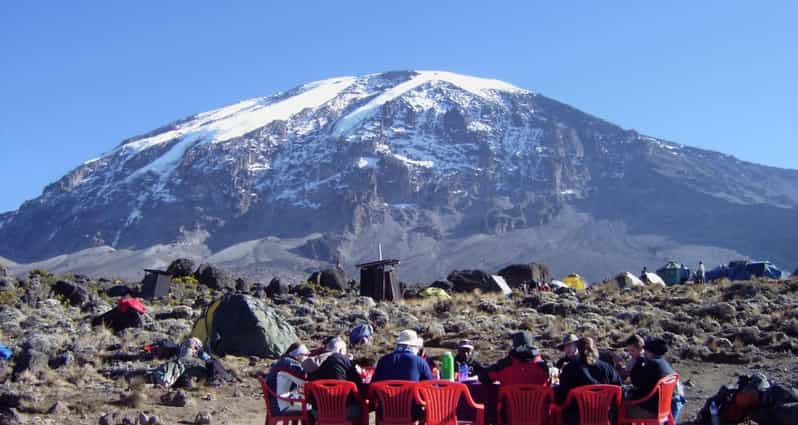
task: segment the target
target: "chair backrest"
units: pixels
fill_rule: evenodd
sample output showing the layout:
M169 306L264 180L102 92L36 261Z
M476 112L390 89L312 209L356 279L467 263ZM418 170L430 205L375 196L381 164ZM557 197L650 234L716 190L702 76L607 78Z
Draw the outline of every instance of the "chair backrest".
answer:
M548 423L549 409L554 397L553 390L549 387L541 385L502 385L499 390L498 400L502 411L497 413L500 415L504 414L507 419L506 423L514 425L542 425Z
M464 384L441 380L419 382L416 386L416 398L425 405L426 421L427 425L457 425L457 420L456 414L458 403L464 392L469 390Z
M588 385L572 389L569 394L576 402L578 406L580 419L580 425L612 425L609 416L610 412L613 407L619 409L622 396L621 387L614 385Z
M371 383L369 390L369 399L374 400L381 408L382 419L379 422L387 425L392 424L405 424L413 422L412 413L412 409L416 388L416 383L411 381L390 380Z
M269 384L263 376L258 376L258 382L260 382L260 388L263 393L263 399L266 403L266 411L270 410L269 409L269 397L271 397L272 391L270 387L269 389Z
M658 418L667 418L671 413L672 400L674 391L678 383L679 375L677 374L672 374L664 377L658 381L657 386L659 395L658 406Z
M270 402L270 398L273 396L273 392L269 387L266 379L262 376L258 376L257 378L261 386L262 392L263 397L266 405L267 413L270 417L272 415Z
M312 399L317 413L317 423L347 423L347 405L350 394L357 394L357 388L355 384L349 381L335 380L317 380L307 384L305 388L307 399Z

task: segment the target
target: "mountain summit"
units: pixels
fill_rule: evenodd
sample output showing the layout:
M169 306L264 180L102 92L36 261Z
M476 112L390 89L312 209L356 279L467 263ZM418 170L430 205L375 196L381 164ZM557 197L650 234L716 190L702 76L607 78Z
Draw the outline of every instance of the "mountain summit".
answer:
M0 215L0 256L23 263L103 245L119 249L141 249L160 244L190 240L215 252L260 239L301 241L285 248L295 256L330 262L369 259L377 242L418 266L409 273L415 279L434 279L451 267L496 267L519 261L541 260L551 262L559 272L582 271L596 278L678 255L686 261L721 260L734 255L770 258L791 267L798 261L792 253L798 232L798 172L751 164L724 155L640 135L543 96L500 81L437 71L399 71L355 77L340 77L310 83L267 97L252 99L189 117L125 141L100 158L85 162L13 212ZM274 269L295 266L270 262L265 255L249 261L242 268Z

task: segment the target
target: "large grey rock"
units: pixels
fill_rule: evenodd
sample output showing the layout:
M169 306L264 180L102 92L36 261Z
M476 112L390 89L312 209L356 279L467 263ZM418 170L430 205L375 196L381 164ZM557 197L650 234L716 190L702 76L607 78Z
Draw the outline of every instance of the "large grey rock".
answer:
M335 290L339 290L344 291L347 287L347 277L343 269L335 266L334 268L326 269L320 272L315 272L308 277L308 281L316 284L320 286Z
M195 276L199 283L213 289L235 288L235 280L233 276L223 269L211 264L201 264L195 274Z
M494 291L496 290L496 286L489 273L481 270L457 270L452 272L447 276L447 280L452 283L453 290L457 292L469 292L478 289L487 292Z
M531 263L527 264L515 264L505 267L497 273L502 276L511 288L520 288L524 283L528 283L532 281L537 282L549 282L550 278L549 268L545 265L536 263Z
M54 294L64 298L73 306L81 306L89 300L89 294L84 288L72 282L64 280L60 280L53 285L51 289Z
M192 260L185 258L180 258L173 261L168 267L166 271L174 277L181 277L190 276L194 273L195 269L195 264Z
M721 302L719 303L715 303L701 308L697 310L697 314L701 316L709 316L713 317L722 321L728 321L734 319L736 314L736 310L734 306L729 303L725 302Z
M274 277L267 286L265 290L266 294L269 298L276 296L280 296L288 294L290 289L288 283L281 279Z

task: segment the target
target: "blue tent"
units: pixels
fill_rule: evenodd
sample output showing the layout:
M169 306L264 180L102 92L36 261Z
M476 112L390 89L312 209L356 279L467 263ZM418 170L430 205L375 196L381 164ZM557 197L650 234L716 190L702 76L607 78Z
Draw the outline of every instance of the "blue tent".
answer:
M756 277L764 278L779 279L782 277L782 272L774 265L768 261L732 261L727 265L721 266L711 270L706 273L706 280L709 281L723 278L727 278L731 280L749 280Z

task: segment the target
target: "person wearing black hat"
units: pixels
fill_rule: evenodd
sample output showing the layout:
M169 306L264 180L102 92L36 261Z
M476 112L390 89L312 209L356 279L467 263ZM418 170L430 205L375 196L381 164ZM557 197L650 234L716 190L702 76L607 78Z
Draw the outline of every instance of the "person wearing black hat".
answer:
M633 387L626 391L625 398L631 400L636 400L646 396L655 388L659 380L668 375L675 374L674 370L664 356L668 349L666 342L660 338L650 338L645 341L645 358L642 362L642 366L635 367L631 370L630 379ZM658 397L651 397L647 402L640 405L630 407L627 411L627 415L631 417L649 417L656 414L658 407Z
M572 389L587 385L604 384L621 386L622 382L620 375L613 366L599 359L599 352L593 339L585 337L579 340L577 346L579 350L579 358L566 364L560 375L560 385L555 390L555 397L557 404L562 405ZM563 406L566 423L570 425L579 423L578 408L574 402L567 406Z
M577 344L579 340L578 336L574 334L568 334L564 336L561 344L558 344L556 348L562 350L565 355L557 361L555 365L558 369L562 369L568 362L576 360L579 358L579 351L577 347Z
M539 351L534 347L532 336L526 332L518 332L511 335L512 341L512 348L507 356L491 366L483 369L479 373L479 379L484 384L489 384L497 381L504 385L532 384L543 385L548 381L548 365L541 357Z

